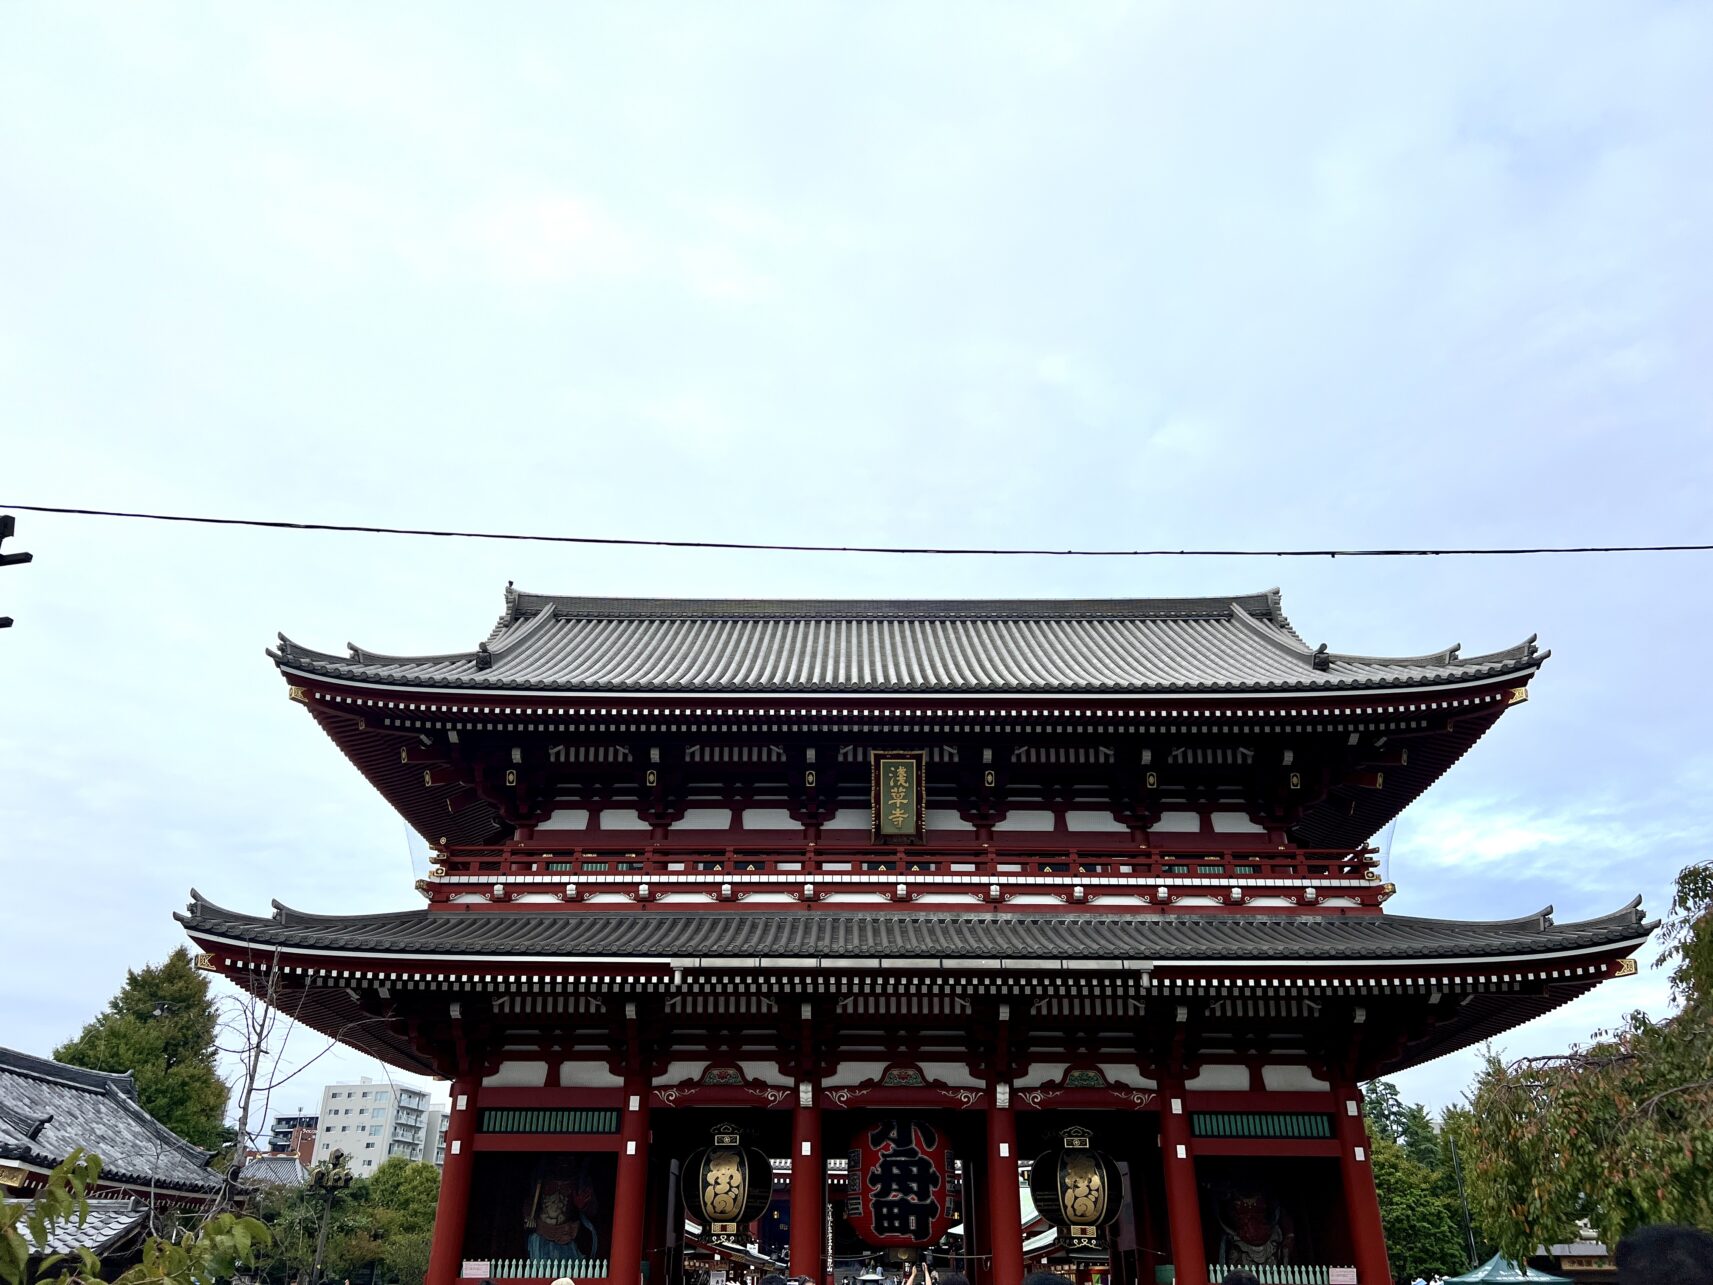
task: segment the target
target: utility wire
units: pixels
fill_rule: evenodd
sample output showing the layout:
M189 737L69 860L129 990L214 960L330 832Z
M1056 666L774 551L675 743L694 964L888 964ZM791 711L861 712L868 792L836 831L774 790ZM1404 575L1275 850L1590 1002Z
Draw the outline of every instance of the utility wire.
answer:
M1181 549L1074 549L880 546L657 539L452 530L151 513L40 505L0 504L0 509L49 514L286 530L591 545L768 552L841 553L892 555L1091 557L1095 558L1246 557L1340 558L1498 556L1630 553L1713 552L1713 543L1678 544L1412 548Z

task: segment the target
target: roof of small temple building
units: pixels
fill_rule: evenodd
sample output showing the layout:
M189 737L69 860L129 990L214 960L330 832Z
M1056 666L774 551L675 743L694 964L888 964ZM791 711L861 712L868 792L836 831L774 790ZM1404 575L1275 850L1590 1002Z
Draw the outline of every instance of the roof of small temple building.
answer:
M202 1151L153 1118L139 1103L133 1076L84 1069L0 1047L0 1159L51 1169L79 1147L98 1154L103 1160L102 1183L161 1188L202 1197L212 1196L220 1187L221 1177L208 1168L212 1153Z
M387 655L352 645L346 657L315 651L282 637L273 658L285 670L355 683L489 692L990 694L1319 693L1461 684L1530 671L1547 658L1531 638L1501 651L1463 658L1456 646L1409 658L1353 655L1307 646L1283 613L1278 591L1200 598L1077 600L733 600L590 598L523 593L507 587L505 612L487 639L468 652L420 656Z

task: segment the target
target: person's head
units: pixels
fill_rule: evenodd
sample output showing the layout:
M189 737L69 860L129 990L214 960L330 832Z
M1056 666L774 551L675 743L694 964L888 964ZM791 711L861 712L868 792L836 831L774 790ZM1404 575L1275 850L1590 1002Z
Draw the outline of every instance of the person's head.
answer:
M1655 1225L1634 1230L1621 1239L1615 1250L1614 1261L1619 1285L1713 1285L1713 1234L1687 1226Z
M1254 1274L1244 1271L1233 1271L1226 1274L1220 1285L1260 1285L1259 1278Z
M1054 1273L1042 1270L1038 1270L1026 1274L1023 1281L1023 1285L1065 1285L1064 1279Z
M962 1272L951 1270L939 1275L939 1285L969 1285L968 1277Z

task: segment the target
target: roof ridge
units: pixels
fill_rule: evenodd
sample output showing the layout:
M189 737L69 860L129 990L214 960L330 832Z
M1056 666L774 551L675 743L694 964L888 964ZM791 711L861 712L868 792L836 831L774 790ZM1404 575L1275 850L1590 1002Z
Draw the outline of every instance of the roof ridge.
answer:
M1274 619L1280 617L1278 588L1234 595L1080 598L972 598L944 597L898 598L682 598L606 597L528 593L508 586L503 624L550 611L558 618L590 617L661 618L816 618L881 619L946 618L1033 619L1045 614L1062 618L1140 617L1172 618L1225 616L1235 605L1248 614Z
M26 1053L16 1049L0 1046L0 1069L37 1079L56 1082L88 1092L104 1092L121 1082L130 1088L130 1093L135 1096L134 1072L108 1072L78 1066Z

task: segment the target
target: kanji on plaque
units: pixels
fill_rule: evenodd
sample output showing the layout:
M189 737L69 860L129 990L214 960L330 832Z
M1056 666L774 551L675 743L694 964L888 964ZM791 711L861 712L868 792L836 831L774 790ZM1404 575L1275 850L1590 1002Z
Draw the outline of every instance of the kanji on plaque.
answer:
M870 1245L887 1248L922 1248L937 1244L953 1223L950 1196L953 1157L945 1138L934 1126L917 1119L891 1117L872 1121L854 1137L849 1154L851 1179L845 1211L859 1237Z
M873 838L875 842L920 842L923 837L923 773L924 755L919 752L876 753L872 757L873 821Z

